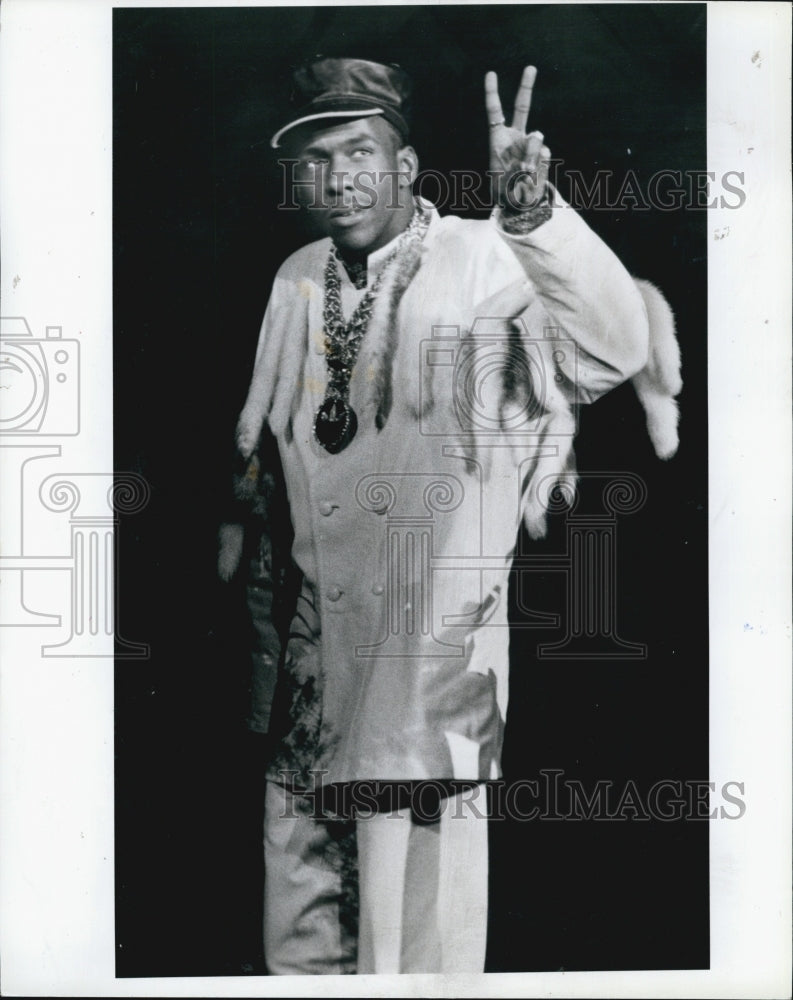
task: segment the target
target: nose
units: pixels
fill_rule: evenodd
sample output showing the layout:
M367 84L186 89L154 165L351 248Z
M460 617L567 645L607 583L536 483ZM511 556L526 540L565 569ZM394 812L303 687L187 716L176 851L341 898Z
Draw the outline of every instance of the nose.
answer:
M346 158L338 154L333 154L325 166L325 188L328 196L337 197L354 189L352 178Z

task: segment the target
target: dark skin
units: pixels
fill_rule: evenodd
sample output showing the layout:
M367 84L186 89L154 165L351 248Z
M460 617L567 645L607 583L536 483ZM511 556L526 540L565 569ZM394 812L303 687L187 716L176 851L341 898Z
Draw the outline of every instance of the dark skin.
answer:
M292 144L292 154L298 161L294 177L301 183L296 192L301 201L312 212L320 230L347 254L365 256L390 242L407 227L414 210L410 187L418 171L418 159L412 146L402 144L395 129L380 115L352 119L309 131L304 129Z
M288 156L298 160L295 175L299 200L314 213L321 233L330 237L348 258L365 261L366 256L389 243L408 226L414 210L411 187L418 173L418 158L412 146L404 144L398 132L379 114L328 125L325 119L320 127L301 127L290 135ZM485 78L485 104L490 130L489 166L499 177L499 201L514 211L524 211L536 205L545 190L551 155L540 132L525 133L537 69L526 66L516 96L511 127L504 122L496 74L489 71Z
M489 71L485 77L485 105L490 131L489 167L500 176L499 201L515 211L524 211L535 206L543 195L548 177L551 152L544 144L542 133L535 131L525 134L537 72L534 66L526 66L515 98L512 127L506 125L499 96L497 74Z

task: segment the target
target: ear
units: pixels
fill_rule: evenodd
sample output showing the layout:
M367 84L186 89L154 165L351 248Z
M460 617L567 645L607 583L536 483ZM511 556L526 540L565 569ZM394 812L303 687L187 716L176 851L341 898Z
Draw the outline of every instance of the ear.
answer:
M404 146L398 150L397 157L398 168L400 173L399 182L400 186L408 186L412 185L418 174L418 158L416 153L412 146Z

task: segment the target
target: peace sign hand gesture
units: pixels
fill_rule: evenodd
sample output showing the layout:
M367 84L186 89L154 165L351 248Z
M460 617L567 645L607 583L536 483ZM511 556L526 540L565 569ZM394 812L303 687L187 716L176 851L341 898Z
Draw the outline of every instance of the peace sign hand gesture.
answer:
M489 71L485 77L485 102L490 132L490 170L498 181L499 204L514 212L526 211L540 204L545 192L551 154L549 149L544 145L542 133L536 131L526 134L525 130L531 104L533 88L537 73L535 66L526 66L515 99L512 127L506 125L499 96L497 74Z

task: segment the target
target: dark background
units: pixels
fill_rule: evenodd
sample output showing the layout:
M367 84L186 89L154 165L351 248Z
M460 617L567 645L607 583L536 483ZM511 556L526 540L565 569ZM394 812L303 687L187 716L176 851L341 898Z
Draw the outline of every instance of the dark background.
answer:
M529 126L542 129L553 153L590 180L599 168L613 171L618 182L632 168L643 183L658 169L692 170L705 168L705 6L649 5L114 10L114 424L116 469L143 474L153 494L146 510L121 519L118 619L124 638L151 646L148 660L116 660L116 782L117 966L119 976L261 974L262 739L246 730L250 635L242 580L223 586L215 578L216 532L229 482L229 444L249 379L258 331L275 268L305 237L293 213L277 212L281 180L267 141L282 120L292 66L317 52L397 61L414 75L417 95L413 140L423 169L486 169L487 141L481 78L496 68L507 110L526 62L539 68ZM560 630L513 632L511 694L504 762L506 779L537 778L540 769L558 768L590 789L596 780L633 781L645 792L656 780L708 777L706 287L706 212L619 209L582 213L635 274L658 283L675 310L684 362L680 453L668 464L654 458L632 388L625 385L583 411L576 451L582 471L629 470L644 478L649 498L642 510L618 521L618 621L621 637L649 645L646 661L548 661L536 658L537 643L560 640ZM708 966L708 830L705 822L511 822L492 823L489 971L699 968ZM526 582L532 610L563 611L564 592L560 576L532 573ZM565 518L558 516L538 551L562 552Z

